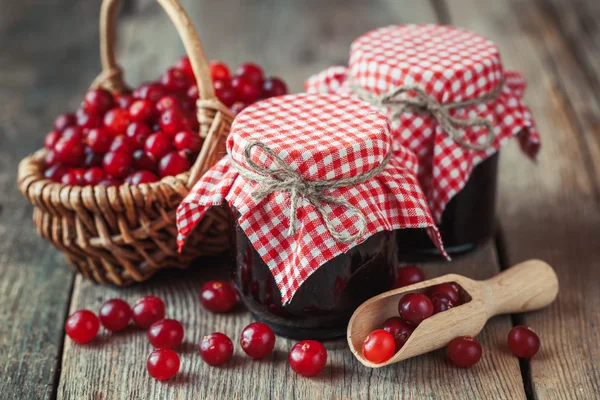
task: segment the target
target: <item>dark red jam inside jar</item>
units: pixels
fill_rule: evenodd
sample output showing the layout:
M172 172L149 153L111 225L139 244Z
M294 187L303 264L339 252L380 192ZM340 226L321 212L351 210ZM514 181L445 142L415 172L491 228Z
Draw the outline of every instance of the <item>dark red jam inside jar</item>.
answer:
M497 182L498 152L476 166L473 170L470 178L462 190L451 199L442 215L442 219L439 227L445 249L451 256L463 254L473 250L488 241L494 233L495 225L495 203ZM397 239L400 258L404 261L419 261L438 260L443 258L440 252L430 239L424 229L419 230L397 230Z
M257 320L268 324L276 334L300 340L305 339L325 340L345 336L348 322L354 310L366 300L385 291L392 289L397 260L396 256L397 252L394 232L379 232L345 253L341 254L319 267L300 287L288 305L282 305L279 291L271 272L237 222L237 218L233 218L232 231L233 277L241 299ZM234 217L240 215L234 210Z

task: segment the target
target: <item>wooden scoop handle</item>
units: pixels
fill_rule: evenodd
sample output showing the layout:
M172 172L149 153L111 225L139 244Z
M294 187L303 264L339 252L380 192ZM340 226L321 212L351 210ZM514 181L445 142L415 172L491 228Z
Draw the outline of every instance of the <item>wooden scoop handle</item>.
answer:
M482 282L485 292L489 317L500 314L517 313L536 310L547 306L554 301L558 294L559 286L557 276L550 265L540 260L529 260L516 265L489 279Z

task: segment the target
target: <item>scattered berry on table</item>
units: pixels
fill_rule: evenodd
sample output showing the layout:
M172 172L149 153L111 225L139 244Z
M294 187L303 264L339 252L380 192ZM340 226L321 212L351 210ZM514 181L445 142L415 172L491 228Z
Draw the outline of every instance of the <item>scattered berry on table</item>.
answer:
M242 332L240 339L240 345L245 353L252 358L259 359L266 357L272 353L275 345L276 338L271 328L267 324L260 322L255 322L248 325Z
M132 310L128 303L123 300L114 298L116 299L111 299L103 303L99 311L99 319L103 326L108 330L114 332L122 331L127 327L132 316Z
M514 355L521 358L530 359L538 352L540 345L540 340L536 333L528 327L521 325L513 327L508 335L508 345Z
M400 316L407 322L414 326L418 325L424 320L428 318L432 315L434 310L432 302L426 295L419 293L410 293L403 296L399 301L398 308Z
M137 326L144 328L148 328L155 322L159 321L165 317L165 304L160 298L153 296L147 296L138 300L134 305L132 309L133 313L133 319Z
M480 359L482 355L482 348L478 341L469 336L464 336L453 339L448 345L448 355L453 364L462 368L467 368L476 364Z
M378 329L371 332L364 341L362 349L363 355L366 359L373 363L382 363L390 359L394 354L396 350L396 342L394 336L389 331L382 329Z
M291 368L298 374L309 377L314 376L321 372L325 366L327 361L327 352L324 346L320 342L312 340L304 340L294 345L289 354L288 358Z
M172 378L180 370L180 358L173 350L167 349L159 349L153 351L149 356L147 362L147 368L148 372L154 379L162 381Z
M206 336L204 336L199 346L199 351L202 358L206 363L212 366L218 366L228 361L232 357L234 348L233 349L233 344L229 337L222 333L217 332Z
M149 328L147 334L148 339L152 346L158 349L173 349L182 343L184 336L184 329L179 321L172 319L162 319L152 324Z
M420 268L412 265L407 265L409 266L404 266L397 269L397 275L394 286L395 288L399 288L426 280L424 274Z
M218 313L222 313L230 311L234 308L237 302L237 295L230 282L226 281L209 281L203 285L200 291L200 299L203 307L212 312Z
M79 310L69 316L66 321L65 326L66 334L75 342L81 344L88 343L96 337L99 330L100 324L98 317L92 312L88 310Z

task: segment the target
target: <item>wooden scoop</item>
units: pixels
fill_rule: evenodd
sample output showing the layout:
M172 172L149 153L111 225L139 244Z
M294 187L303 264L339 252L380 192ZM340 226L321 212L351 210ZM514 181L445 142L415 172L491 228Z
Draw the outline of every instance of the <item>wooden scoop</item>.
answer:
M350 320L347 331L347 339L351 350L357 359L367 367L378 368L444 347L454 338L460 336L476 336L482 329L489 318L500 314L517 313L535 310L551 304L557 296L559 287L557 276L549 264L539 260L529 260L516 265L485 281L476 281L457 274L450 274L383 293L368 300L355 311ZM380 329L387 318L398 315L398 302L403 295L412 292L422 292L425 288L445 282L456 282L469 294L471 300L449 310L436 314L422 322L414 331L402 348L390 359L384 363L376 364L364 359L362 352L362 346L365 339L373 330Z

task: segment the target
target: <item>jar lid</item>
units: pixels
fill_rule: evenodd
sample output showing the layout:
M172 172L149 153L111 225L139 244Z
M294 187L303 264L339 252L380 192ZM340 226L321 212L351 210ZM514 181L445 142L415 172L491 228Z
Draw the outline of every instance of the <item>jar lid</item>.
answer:
M401 156L391 157L391 140L388 120L373 106L350 96L301 94L272 98L251 105L236 117L227 141L228 155L203 176L184 200L177 211L178 241L181 246L210 208L226 202L240 213L238 223L258 253L269 267L280 290L283 303L289 302L300 285L319 267L336 256L349 250L377 232L423 227L443 253L441 241L416 177L416 157L404 148Z

